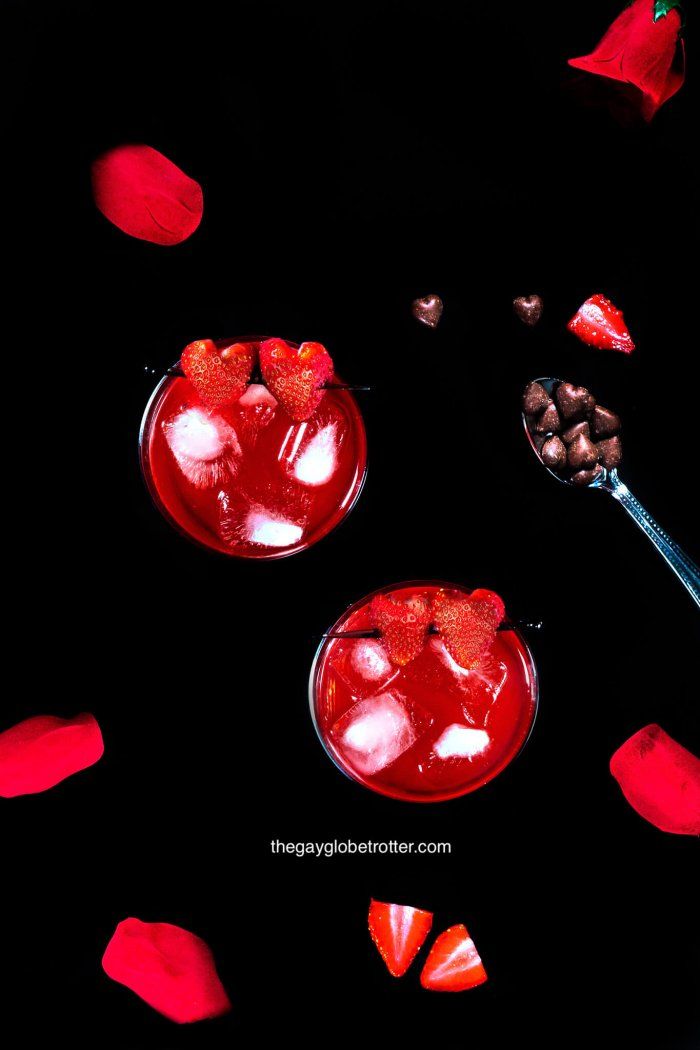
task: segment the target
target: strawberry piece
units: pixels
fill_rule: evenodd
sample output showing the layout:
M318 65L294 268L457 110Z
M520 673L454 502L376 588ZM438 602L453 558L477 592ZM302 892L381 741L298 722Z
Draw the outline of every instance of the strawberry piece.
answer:
M492 647L496 638L496 631L505 614L505 608L501 599L493 592L485 590L474 591L469 597L440 590L435 596L433 603L433 620L441 635L448 651L455 661L467 670L477 666Z
M586 344L601 349L608 349L630 354L636 347L630 336L621 310L615 307L611 301L601 294L595 294L584 302L567 325L568 329Z
M651 724L641 729L623 743L610 759L610 771L617 781L626 799L639 815L659 829L672 834L700 835L700 759L674 740L659 725Z
M379 595L372 599L370 606L370 615L372 623L380 632L385 649L390 660L395 666L404 667L419 654L423 647L431 616L430 603L420 595L403 600L397 600L387 595Z
M327 351L320 343L304 342L296 349L283 340L275 338L261 342L259 356L261 370L267 387L294 421L299 422L309 419L323 398L323 386L333 375L333 362Z
M372 900L370 905L368 920L371 937L392 976L401 977L406 973L426 939L431 928L433 919L433 913L412 907Z
M248 385L255 360L254 344L246 343L236 343L219 350L212 339L204 339L190 343L182 353L180 364L185 375L192 384L203 403L210 408L214 408L237 401L244 393Z
M487 979L487 975L473 941L464 925L460 924L449 928L438 936L431 949L420 976L421 985L426 989L436 991L457 992L467 990L484 983Z

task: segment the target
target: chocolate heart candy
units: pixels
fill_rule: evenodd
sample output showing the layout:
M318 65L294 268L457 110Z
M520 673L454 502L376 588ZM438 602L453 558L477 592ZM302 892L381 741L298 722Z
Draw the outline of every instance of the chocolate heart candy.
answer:
M578 435L583 434L586 438L590 438L590 430L588 422L583 421L573 425L565 430L562 434L562 440L567 444L571 444Z
M596 401L584 386L577 386L568 382L563 382L557 388L555 398L563 419L570 420L583 417L593 410Z
M567 456L565 446L559 437L553 436L545 441L540 453L542 459L546 466L553 470L557 470L565 465Z
M414 317L422 323L432 328L436 327L441 317L444 307L442 300L439 296L433 294L414 300L412 304L412 312Z
M595 468L584 470L579 470L572 475L570 481L577 486L586 486L591 484L602 472L600 465L596 464Z
M513 301L513 308L516 315L522 322L529 326L534 326L539 320L542 314L543 308L543 301L539 295L517 296Z
M592 433L595 438L612 436L620 430L621 426L620 418L613 412L597 404L593 410L591 421L591 429Z
M559 430L561 423L560 418L555 405L552 402L544 411L535 425L535 431L539 433L549 433Z
M620 464L622 457L622 448L620 439L617 435L598 442L595 447L597 451L598 458L607 469L611 470L615 468Z
M535 415L549 406L552 402L545 388L540 383L532 381L526 388L523 395L523 410L526 414Z
M583 434L579 434L569 446L567 457L569 467L573 470L577 470L589 468L596 464L598 456L595 445Z

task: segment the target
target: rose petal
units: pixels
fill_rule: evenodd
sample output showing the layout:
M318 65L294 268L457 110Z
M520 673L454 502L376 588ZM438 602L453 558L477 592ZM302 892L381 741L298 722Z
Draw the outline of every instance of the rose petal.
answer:
M102 756L104 747L100 728L92 714L83 713L69 719L50 716L32 717L0 733L0 797L8 798L45 791L70 776L96 763Z
M610 771L619 784L626 799L639 815L661 830L676 834L700 835L700 760L667 734L658 725L652 724L640 730L627 740L613 755L610 761Z
M191 932L172 924L143 922L136 918L128 918L119 923L107 947L102 960L103 969L111 979L126 986L161 1014L178 1023L188 1023L216 1017L226 1013L231 1009L230 1000L218 976L211 951L204 941Z
M203 211L203 196L201 187L161 153L146 145L122 145L97 158L92 164L92 187L95 204L105 217L124 232L136 238L163 245L174 245L186 240L199 226Z

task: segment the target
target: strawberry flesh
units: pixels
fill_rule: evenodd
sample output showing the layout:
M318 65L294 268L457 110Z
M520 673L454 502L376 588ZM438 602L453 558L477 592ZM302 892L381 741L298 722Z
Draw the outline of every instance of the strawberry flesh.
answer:
M248 385L255 360L255 351L254 344L246 343L235 343L220 350L211 338L190 343L182 353L180 362L182 370L204 404L211 409L236 402L244 393Z
M449 653L458 664L467 669L472 669L478 665L494 644L498 627L504 618L505 608L501 599L494 592L483 590L474 591L469 597L440 590L433 599L433 620L441 635Z
M421 973L421 985L426 989L435 991L456 992L467 990L484 983L487 979L487 975L478 952L465 926L461 924L449 928L438 936L431 949Z
M601 349L608 349L630 354L636 347L631 338L622 313L611 301L601 294L595 294L584 302L567 325L568 329L586 344Z
M433 914L417 908L372 900L370 905L368 920L371 937L392 976L400 977L405 974L428 936L433 920Z
M371 600L370 615L373 626L379 630L384 647L390 660L395 666L404 667L420 653L425 642L426 633L431 620L431 611L429 602L421 596L416 596L403 600L397 600L387 595L380 595Z
M259 357L261 370L267 387L294 421L299 422L309 419L320 403L324 395L323 385L333 376L333 362L327 351L320 343L306 342L295 348L280 338L266 339L260 346Z

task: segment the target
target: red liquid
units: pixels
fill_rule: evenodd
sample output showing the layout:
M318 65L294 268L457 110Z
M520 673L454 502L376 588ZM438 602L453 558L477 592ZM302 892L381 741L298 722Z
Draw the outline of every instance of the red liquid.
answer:
M322 538L346 516L359 496L366 469L366 439L362 418L353 396L345 390L328 390L310 420L295 424L263 386L251 385L238 403L215 410L205 408L187 378L165 379L155 391L142 423L141 458L143 473L155 502L172 523L194 541L226 554L251 558L276 558L299 552Z
M402 669L389 664L380 639L328 639L321 647L312 670L311 687L312 712L320 738L335 763L352 778L381 794L412 801L440 801L468 793L494 777L515 757L529 735L537 707L537 673L529 651L517 631L500 630L490 653L474 671L465 671L452 660L438 636L429 636L420 655ZM332 631L372 629L368 608L372 595L353 606L334 626ZM416 583L387 588L382 591L403 599L416 594L432 597L441 587L469 594L462 588L444 584Z

